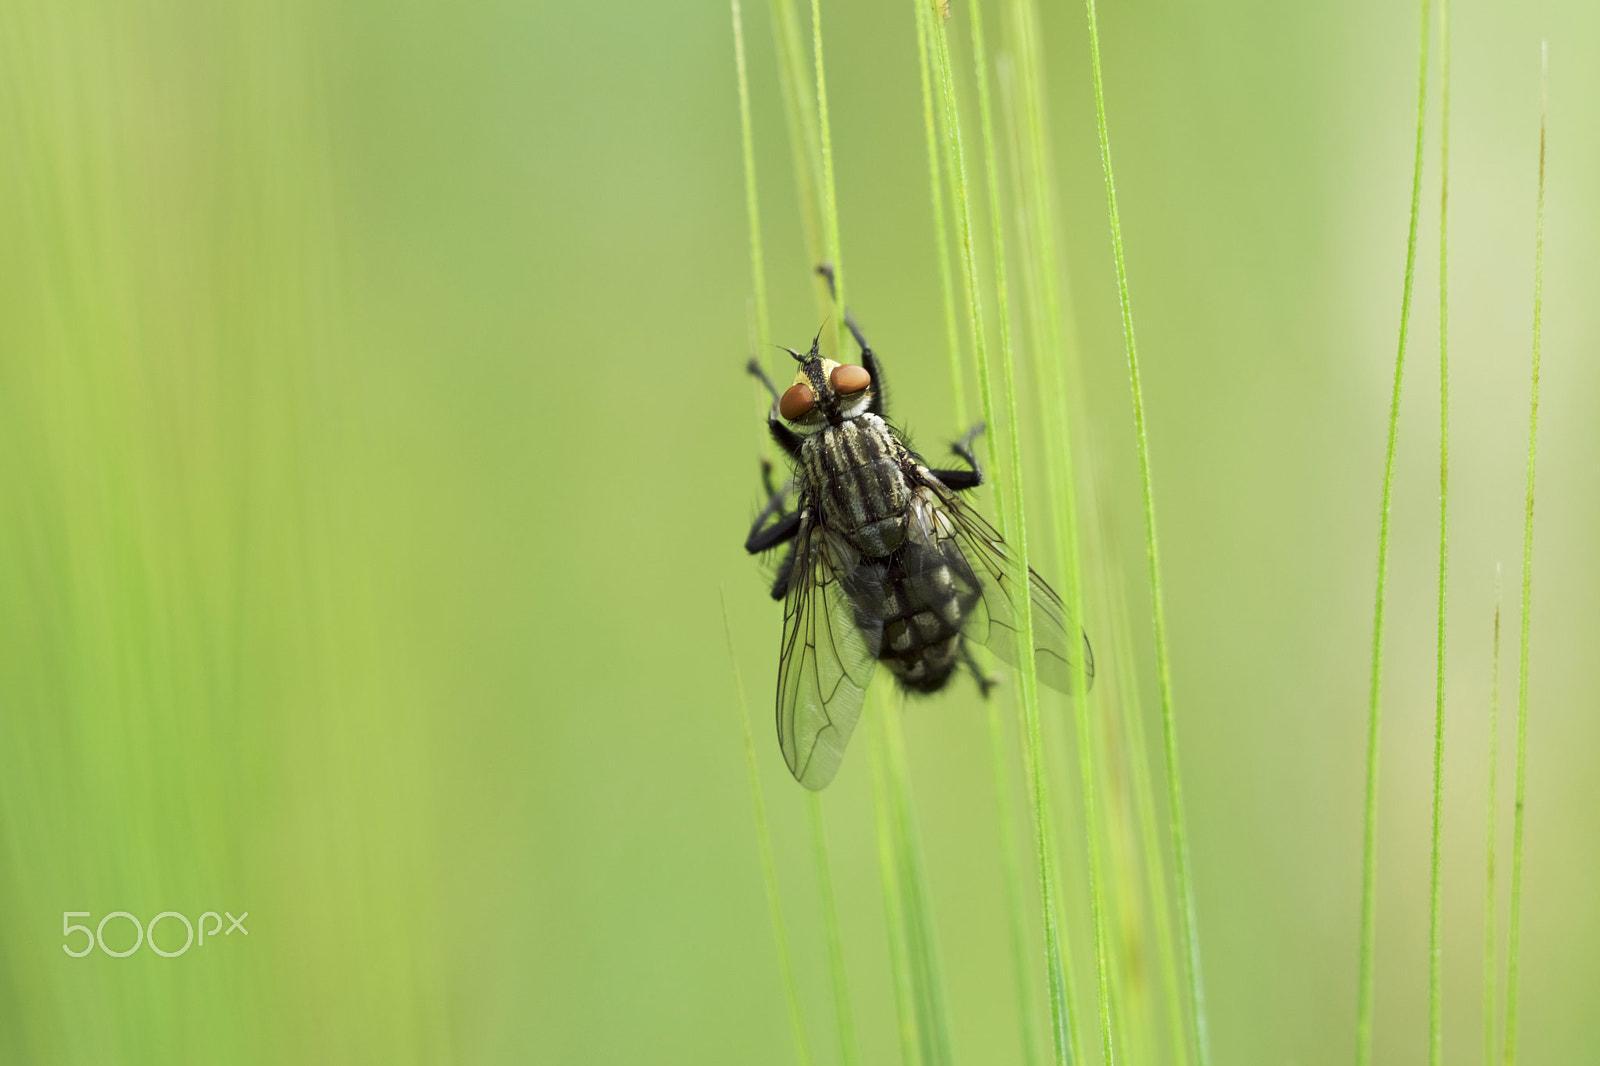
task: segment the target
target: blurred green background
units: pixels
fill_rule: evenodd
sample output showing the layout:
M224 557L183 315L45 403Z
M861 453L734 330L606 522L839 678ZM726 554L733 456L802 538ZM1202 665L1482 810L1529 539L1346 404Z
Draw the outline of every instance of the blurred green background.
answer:
M748 270L730 17L722 3L23 2L0 9L0 1062L13 1063L785 1062L793 1052L756 854L718 594L728 597L814 1042L828 1062L827 999L804 812L765 722L781 616L740 544L757 502L756 430L745 361ZM1365 718L1378 498L1408 208L1417 15L1407 3L1301 4L1106 2L1101 13L1108 101L1145 377L1204 958L1217 1062L1342 1063L1352 1054ZM1452 1059L1479 1055L1486 713L1496 564L1505 566L1502 809L1508 811L1531 310L1540 38L1552 42L1545 373L1534 590L1522 1050L1527 1062L1586 1061L1600 1049L1600 732L1596 458L1600 453L1600 8L1581 0L1510 4L1453 3L1452 245L1453 473L1445 847L1445 1042ZM848 292L892 375L894 411L930 452L955 431L937 301L911 6L890 1L824 5ZM1377 1060L1424 1055L1437 477L1437 119L1432 121L1394 520L1380 827ZM986 738L977 696L965 685L906 722L961 1060L994 1063L1017 1055ZM1137 481L1080 7L1044 10L1061 206L1096 454L1140 640L1148 642ZM824 797L866 1060L895 1061L893 1018L864 745ZM799 345L817 329L793 196L768 14L759 2L745 14L777 333ZM63 955L59 914L249 912L246 928L174 958Z

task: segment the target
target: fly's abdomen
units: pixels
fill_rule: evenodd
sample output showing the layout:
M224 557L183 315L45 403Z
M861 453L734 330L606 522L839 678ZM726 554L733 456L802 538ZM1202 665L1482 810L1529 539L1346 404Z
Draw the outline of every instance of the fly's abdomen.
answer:
M804 473L830 527L848 537L864 555L880 559L891 554L904 544L911 491L902 466L907 453L881 419L869 414L820 431L808 441L801 457Z
M883 599L884 620L879 656L905 687L918 691L931 692L940 689L960 660L962 627L982 595L971 583L959 580L942 550L909 544L886 576Z

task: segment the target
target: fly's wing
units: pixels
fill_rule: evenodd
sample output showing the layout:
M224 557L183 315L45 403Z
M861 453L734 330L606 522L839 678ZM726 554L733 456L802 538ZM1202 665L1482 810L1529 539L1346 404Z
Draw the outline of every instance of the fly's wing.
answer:
M977 643L986 645L1002 659L1021 668L1022 588L1026 582L1030 599L1036 669L1039 679L1058 691L1071 695L1077 671L1083 671L1085 688L1092 686L1095 660L1088 640L1058 595L1032 568L1025 568L991 525L935 478L924 479L934 500L919 517L922 527L939 542L957 588L969 584L981 597L963 625L964 636ZM950 548L958 545L960 558Z
M870 622L871 575L860 572L861 562L849 543L817 523L814 511L806 513L797 536L797 550L786 602L777 689L777 730L784 759L795 778L808 789L821 790L834 778L858 717L874 666L881 627Z

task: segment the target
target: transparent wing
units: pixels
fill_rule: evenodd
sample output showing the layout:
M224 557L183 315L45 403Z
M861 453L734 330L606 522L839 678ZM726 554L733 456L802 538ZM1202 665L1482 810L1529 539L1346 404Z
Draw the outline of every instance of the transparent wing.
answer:
M1093 686L1094 660L1088 637L1075 622L1059 596L1032 568L1024 568L993 526L935 478L925 478L939 514L926 516L923 526L940 540L947 561L953 557L949 545L958 545L968 572L957 563L957 585L970 581L981 590L981 600L962 628L967 639L987 646L1001 658L1015 666L1021 667L1022 587L1026 581L1030 597L1036 667L1039 679L1058 691L1071 695L1076 672L1083 671L1085 687Z
M807 788L820 791L833 779L860 713L864 695L875 665L882 624L861 626L862 614L852 600L852 594L860 599L871 574L860 574L861 561L848 542L819 525L811 511L802 520L791 582L786 600L777 689L777 728L782 753L794 777Z

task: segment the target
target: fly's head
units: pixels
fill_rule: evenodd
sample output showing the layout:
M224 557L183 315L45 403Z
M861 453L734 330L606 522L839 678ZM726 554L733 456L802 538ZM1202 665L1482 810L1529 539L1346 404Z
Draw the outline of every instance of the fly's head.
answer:
M780 397L778 405L779 413L794 428L804 431L814 431L825 425L837 426L868 412L876 387L868 371L861 366L839 363L819 356L818 340L814 340L808 354L804 356L792 349L786 349L799 364L793 383Z

